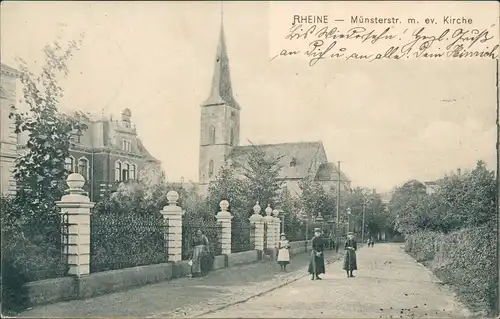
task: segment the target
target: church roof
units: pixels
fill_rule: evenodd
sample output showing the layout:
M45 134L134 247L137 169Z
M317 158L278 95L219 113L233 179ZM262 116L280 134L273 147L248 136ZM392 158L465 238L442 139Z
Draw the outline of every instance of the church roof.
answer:
M323 147L321 142L299 142L295 143L269 144L259 145L235 146L228 157L233 161L243 166L246 161L247 156L255 146L257 147L266 153L267 156L274 158L281 157L280 164L282 167L280 174L280 178L304 178L309 172L314 161L317 157L317 154L322 151Z
M211 89L209 98L204 102L202 106L216 105L225 104L240 110L240 108L233 95L230 74L229 61L225 39L223 23L221 23L220 35L215 59L215 65Z
M315 180L320 181L338 181L338 176L339 172L338 168L335 164L331 163L324 163L322 164L321 164L315 177ZM340 180L343 182L351 182L343 172L340 172Z

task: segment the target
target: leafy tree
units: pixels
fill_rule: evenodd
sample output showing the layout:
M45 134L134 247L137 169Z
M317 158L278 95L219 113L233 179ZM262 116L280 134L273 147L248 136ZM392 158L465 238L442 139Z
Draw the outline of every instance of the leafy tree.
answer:
M494 173L487 170L484 162L478 161L475 170L461 174L452 174L439 181L436 192L430 195L426 194L424 185L412 180L396 190L389 206L396 230L403 233L411 233L421 230L431 230L445 233L471 226L480 226L493 221L495 217L495 205L496 187Z
M438 183L438 187L436 192L433 197L434 201L432 215L436 220L435 224L439 226L441 230L446 232L468 226L479 226L493 221L495 217L495 209L496 185L494 172L488 171L483 161L478 161L475 169L462 175L455 174L446 177Z
M277 202L277 199L283 183L279 178L282 167L279 160L284 156L270 157L258 146L254 145L251 152L248 154L247 165L244 175L246 178L245 186L248 199L250 203L260 202L262 207L266 207L269 203L273 208Z
M238 178L233 170L229 167L225 166L219 171L215 181L209 184L208 199L208 209L213 216L220 211L220 201L224 200L228 200L230 204L229 209L234 216L243 217L249 217L249 215L253 206L249 200L248 192L245 188L245 181Z
M303 224L298 213L300 209L299 204L291 195L289 189L285 187L280 193L277 205L284 215L280 217L284 223L283 228L289 239L294 239L299 237L304 228Z
M334 194L326 192L321 184L313 181L310 177L306 177L299 182L299 186L301 190L301 200L304 208L309 216L313 216L317 217L320 212L323 218L336 217L336 199Z
M57 106L64 92L63 88L59 86L58 76L66 76L68 72L67 64L74 51L78 49L81 42L71 41L64 50L58 41L44 46L45 62L38 76L30 71L25 61L21 59L19 69L24 102L29 108L28 113L14 109L10 115L15 121L16 133L28 132L27 151L16 160L14 175L18 186L16 197L2 200L2 305L5 310L17 310L24 305L22 285L27 281L39 280L62 274L65 265L61 263L59 243L60 239L59 210L55 204L63 194L64 181L67 174L64 167L65 158L69 156L70 138L72 133L84 130L86 126L80 122L84 116L81 112L71 116L59 112Z
M29 112L21 112L15 109L11 116L15 118L16 133L28 132L27 152L17 159L15 167L15 177L19 187L17 195L17 202L23 206L22 214L35 224L44 222L43 214L57 216L58 212L54 202L60 199L63 194L64 180L68 173L64 167L65 158L69 156L70 140L72 134L86 129L86 125L82 123L83 113L77 112L72 117L59 112L57 107L60 99L63 95L64 91L58 82L58 76L66 76L68 72L67 64L74 51L79 49L80 42L71 41L64 50L58 42L44 46L45 64L42 68L41 74L37 75L30 71L25 61L20 58L20 78L23 85L23 99L29 108Z
M428 210L428 203L425 185L420 182L415 180L411 180L400 187L396 188L390 201L389 206L394 221L393 228L401 233L412 233L417 231L422 223L425 223L425 219L421 213Z
M376 193L371 194L369 202L365 209L366 209L365 223L366 225L366 234L374 236L379 233L388 231L390 228L390 219L388 214L386 210L386 205L383 204L380 194Z

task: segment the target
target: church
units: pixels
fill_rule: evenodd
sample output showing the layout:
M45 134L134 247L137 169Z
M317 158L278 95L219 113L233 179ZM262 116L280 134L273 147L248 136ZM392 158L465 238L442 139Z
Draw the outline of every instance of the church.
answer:
M254 147L259 147L268 156L276 158L281 157L280 163L281 167L280 178L289 190L292 196L300 196L299 181L308 176L313 176L314 180L322 185L328 191L336 192L340 181L340 193L349 192L351 188L351 182L344 173L340 172L339 168L328 160L322 141L240 146L240 117L241 107L234 97L230 74L229 61L225 39L223 22L221 26L215 60L215 67L209 96L201 106L201 117L199 163L199 189L202 194L207 194L209 184L215 180L220 169L225 165L230 165L235 168L236 172L242 173L245 166L247 155Z

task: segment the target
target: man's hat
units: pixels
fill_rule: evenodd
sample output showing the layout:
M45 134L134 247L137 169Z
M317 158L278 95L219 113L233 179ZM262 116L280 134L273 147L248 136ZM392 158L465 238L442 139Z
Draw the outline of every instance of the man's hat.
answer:
M320 228L316 228L315 227L314 232L322 232Z
M286 236L286 234L284 232L279 235L281 236Z
M352 232L348 232L347 235L354 235L354 233Z

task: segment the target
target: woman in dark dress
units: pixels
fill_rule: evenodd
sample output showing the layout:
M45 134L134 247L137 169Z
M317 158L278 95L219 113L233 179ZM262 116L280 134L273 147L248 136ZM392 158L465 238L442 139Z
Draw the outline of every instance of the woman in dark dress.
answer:
M357 261L356 256L357 244L354 238L353 233L348 233L347 238L347 240L345 244L345 253L344 258L343 269L346 270L347 275L348 279L350 277L354 277L353 272L355 270L357 270Z
M321 237L321 231L319 228L315 228L314 233L314 237L312 241L312 249L309 266L308 271L311 275L311 280L320 280L323 279L318 276L321 274L325 274L325 265L323 251L324 253L324 241Z

